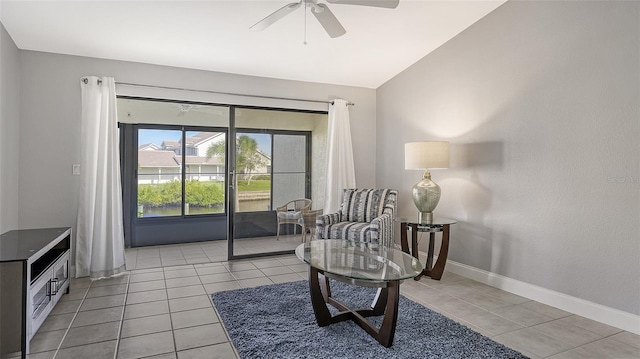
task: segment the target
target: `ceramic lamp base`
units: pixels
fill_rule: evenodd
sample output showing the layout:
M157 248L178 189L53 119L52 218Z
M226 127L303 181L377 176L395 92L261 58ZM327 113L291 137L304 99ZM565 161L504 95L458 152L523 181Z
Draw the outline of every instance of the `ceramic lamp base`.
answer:
M433 212L439 202L441 194L441 189L436 183L432 181L429 171L426 170L423 179L412 187L412 196L414 203L418 210L420 222L422 223L422 219L428 220L429 218L433 220Z

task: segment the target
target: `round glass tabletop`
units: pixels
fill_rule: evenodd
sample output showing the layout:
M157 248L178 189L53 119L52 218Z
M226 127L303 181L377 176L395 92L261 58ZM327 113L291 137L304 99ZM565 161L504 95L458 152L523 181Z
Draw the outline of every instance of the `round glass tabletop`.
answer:
M372 243L341 240L314 240L298 246L295 252L298 258L320 271L356 280L371 281L389 281L402 280L415 277L422 272L422 266L418 260L410 255L398 249L385 247Z
M455 224L458 222L455 220L446 218L438 217L434 217L433 219L428 221L427 220L421 221L416 220L418 219L410 219L412 220L404 219L398 220L398 222L410 224L416 224L422 226L439 226Z

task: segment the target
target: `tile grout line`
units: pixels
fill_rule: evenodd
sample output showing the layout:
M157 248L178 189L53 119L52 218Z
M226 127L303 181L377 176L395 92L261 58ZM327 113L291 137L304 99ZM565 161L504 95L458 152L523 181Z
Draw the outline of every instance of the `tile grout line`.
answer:
M236 358L236 359L240 358L239 354L229 335L226 327L225 327L221 317L217 309L213 300L212 294L207 294L210 303L213 309L215 314L218 319L221 326L227 338L227 341L232 348L233 351ZM238 286L242 288L238 282L237 284L237 280L234 280ZM231 273L228 268L224 267L226 268L228 273Z
M165 281L165 292L167 297L167 301L168 313L170 322L173 341L174 352L176 359L178 356L178 351L174 328L173 319L170 302L167 285L166 282L167 278L166 277L166 273L163 267L163 277Z
M78 307L74 313L74 315L72 319L68 325L66 330L61 340L56 349L52 358L53 359L55 359L58 354L62 344L66 338L70 330L72 325L76 318L79 313L81 307L88 294L90 289L93 284L92 280L88 288L87 287L85 293L83 296ZM69 291L71 287L71 280L69 283Z
M128 270L127 273L127 281L125 289L125 293L124 297L123 306L122 312L118 329L116 340L116 345L115 347L113 359L117 359L120 342L120 338L122 329L124 323L124 319L126 307L126 304L129 292L129 286L131 278L130 272Z

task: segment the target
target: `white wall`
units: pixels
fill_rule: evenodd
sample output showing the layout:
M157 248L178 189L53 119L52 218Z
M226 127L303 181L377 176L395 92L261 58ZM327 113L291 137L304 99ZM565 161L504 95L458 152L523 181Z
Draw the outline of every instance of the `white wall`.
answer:
M18 144L19 136L20 102L20 55L18 49L2 24L0 24L0 234L11 230L18 229L18 213L19 209L18 188L19 162Z
M375 182L375 119L375 90L360 88L263 78L107 60L28 51L21 51L22 71L22 97L20 143L20 210L19 223L21 227L74 226L77 210L78 176L72 176L72 165L80 161L80 78L87 75L112 76L119 82L134 83L237 93L322 100L330 100L337 97L346 99L355 103L351 110L352 128L356 160L356 174L359 185L372 187Z
M379 88L377 92L377 185L401 189L399 216L414 219L416 211L410 199L410 187L422 177L419 171L408 171L403 168L404 142L443 139L452 142L452 161L450 170L432 171L433 178L442 188L442 198L436 214L457 219L459 223L453 226L449 259L479 269L636 315L640 314L640 156L639 152L640 136L640 2L560 2L509 1L453 39Z

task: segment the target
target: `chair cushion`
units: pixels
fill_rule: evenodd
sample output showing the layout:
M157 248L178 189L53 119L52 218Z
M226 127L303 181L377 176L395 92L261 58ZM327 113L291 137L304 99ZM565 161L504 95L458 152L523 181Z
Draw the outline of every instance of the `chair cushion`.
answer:
M328 226L323 237L327 239L343 239L348 240L370 242L371 238L370 231L372 230L370 223L350 222L340 222Z
M343 195L342 212L344 221L353 222L369 222L382 214L385 206L385 201L390 190L388 189L345 189Z
M279 212L277 213L277 217L283 219L298 219L302 218L302 216L301 211L287 211L285 212Z

